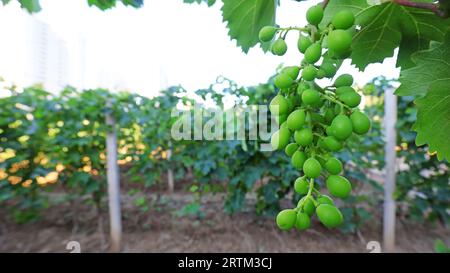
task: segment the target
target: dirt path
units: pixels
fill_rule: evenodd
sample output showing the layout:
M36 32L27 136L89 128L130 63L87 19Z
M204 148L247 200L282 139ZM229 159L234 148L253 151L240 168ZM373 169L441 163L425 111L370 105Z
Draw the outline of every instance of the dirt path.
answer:
M163 197L164 202L153 205L148 212L141 212L126 199L123 213L124 219L124 252L369 252L366 248L367 241L381 241L381 228L378 224L366 227L361 231L360 236L345 234L325 229L317 223L313 223L314 228L302 233L296 231L282 232L275 228L274 222L272 218L257 217L251 209L231 216L223 213L221 208L222 202L220 197L207 198L204 202L205 216L202 220L189 217L176 217L173 212L181 207L189 201L189 195L175 194ZM81 244L81 252L97 252L108 251L107 234L99 234L96 214L87 206L78 209L79 220L74 224L72 214L73 210L68 204L48 209L41 222L18 225L8 222L0 225L0 252L70 252L65 248L68 241L77 241ZM399 252L432 252L434 239L439 238L446 240L450 239L450 230L440 226L409 225L398 223L397 230L397 243ZM105 214L104 231L108 231Z

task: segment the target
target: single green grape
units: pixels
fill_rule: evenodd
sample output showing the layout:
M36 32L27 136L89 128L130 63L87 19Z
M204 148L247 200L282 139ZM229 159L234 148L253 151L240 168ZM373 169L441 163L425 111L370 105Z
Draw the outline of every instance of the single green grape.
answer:
M341 150L343 146L342 146L341 142L340 142L333 136L328 136L323 139L325 145L328 149L329 150L335 152Z
M353 129L352 124L350 120L346 115L341 114L336 116L333 120L331 125L332 129L332 134L339 140L344 140L348 138L352 133Z
M353 83L353 77L349 74L343 74L339 76L338 76L334 82L334 86L338 87L345 86L351 86Z
M302 128L302 127L305 123L306 119L306 115L304 110L299 110L301 109L291 112L287 119L287 125L289 129L294 130L298 130Z
M262 28L259 33L259 40L262 42L268 42L272 40L275 35L278 29L272 26L266 26Z
M274 82L275 86L280 89L284 89L288 88L293 84L294 80L286 73L284 73L282 72L275 77Z
M302 71L302 78L307 81L311 81L315 79L317 71L317 69L312 65L307 65Z
M343 223L343 216L341 212L334 206L329 204L320 204L317 208L316 212L319 219L322 224L329 228L333 228L337 227Z
M302 100L305 104L310 105L314 105L320 102L320 93L317 91L313 89L308 89L302 92Z
M279 38L273 42L271 49L272 53L275 55L281 56L285 54L287 50L287 45L285 41L281 38Z
M335 66L331 63L326 62L321 64L320 69L324 71L325 73L325 77L330 78L332 78L335 74L337 70Z
M296 221L295 226L297 229L302 231L308 229L310 226L310 218L308 214L306 213L299 212L298 214L297 212L297 217Z
M352 188L351 184L345 177L337 175L330 175L326 180L326 185L329 192L334 196L342 199L346 198L350 195Z
M337 158L333 157L331 157L326 161L325 166L326 170L331 174L335 175L339 174L342 170L342 164Z
M304 128L298 131L295 131L294 136L294 138L297 144L298 144L301 146L307 146L311 144L313 140L313 134L311 129L309 128Z
M285 152L287 156L292 157L292 156L295 152L296 151L298 150L299 146L299 145L295 143L292 143L288 144L285 148Z
M336 29L341 29L345 30L353 26L355 19L353 13L348 10L344 10L337 12L333 17L331 23Z
M339 99L346 105L352 108L356 107L360 104L361 100L361 96L356 92L347 92L339 96Z
M305 162L307 158L305 153L302 151L296 150L298 151L295 151L291 158L291 163L295 169L300 170L302 170L304 163Z
M294 183L294 189L298 194L305 195L307 194L309 189L309 185L308 181L304 178L302 177L300 177L296 179Z
M315 210L315 206L311 198L306 199L307 196L304 196L303 198L299 200L299 206L302 202L303 204L303 212L304 212L310 216L312 216Z
M350 33L344 30L338 29L331 31L328 36L328 45L329 49L333 51L337 54L341 54L349 50L350 47L352 42L352 37Z
M317 202L320 204L325 204L334 205L334 202L331 197L330 197L326 195L321 194L317 199Z
M312 43L311 39L310 38L305 36L301 34L300 34L297 45L299 50L301 53L305 53L307 49Z
M286 98L279 94L278 93L271 101L269 107L270 112L275 115L280 115L287 114L288 110L288 103L286 99Z
M367 133L370 129L371 123L369 119L365 114L358 111L354 111L350 116L350 119L352 123L353 128L353 132L360 135Z
M313 64L317 62L320 59L322 51L322 47L321 47L320 43L315 43L310 46L307 49L304 54L305 61L311 64Z
M318 178L322 170L322 168L320 164L315 158L311 157L306 160L303 166L303 171L306 176L312 178Z
M282 73L285 73L290 76L289 77L295 81L299 75L300 69L298 66L289 66L284 68L283 67Z
M307 21L312 25L317 25L322 21L324 13L323 7L320 5L310 7L307 11L306 16Z
M338 97L346 93L351 92L357 92L350 86L343 86L336 88L335 93Z
M271 138L271 145L274 150L279 150L283 149L288 145L291 133L290 133L289 129L285 128L281 128L273 134Z
M285 209L278 213L276 220L277 226L282 230L287 230L291 229L295 225L297 218L297 212L293 209Z

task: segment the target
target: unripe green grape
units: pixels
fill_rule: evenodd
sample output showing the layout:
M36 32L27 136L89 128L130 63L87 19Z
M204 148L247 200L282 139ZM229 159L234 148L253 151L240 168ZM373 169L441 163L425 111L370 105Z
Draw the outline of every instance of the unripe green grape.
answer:
M357 92L350 86L343 86L336 88L335 93L338 97L341 95L345 94L343 93L353 92Z
M298 131L295 131L294 136L294 138L297 144L298 144L301 146L307 146L311 144L313 140L313 134L311 129L309 128L305 128Z
M332 122L331 126L333 135L339 140L344 140L348 138L352 133L353 129L352 124L350 119L345 115L340 114L335 117Z
M284 89L288 88L293 84L294 80L286 73L280 73L275 77L274 82L275 86L280 89Z
M310 218L308 214L306 213L299 212L297 215L297 217L296 221L295 226L298 230L303 230L301 231L308 229L310 226Z
M341 212L335 207L333 205L327 204L322 204L317 207L317 208L316 212L319 219L322 224L329 228L333 228L337 227L343 223L343 216Z
M321 79L325 77L325 71L321 69L318 69L317 72L316 78L319 79Z
M275 115L280 115L287 114L288 110L288 103L286 99L286 98L279 94L278 93L271 101L269 107L271 113Z
M329 150L334 152L338 151L342 149L342 144L333 136L328 136L323 139L325 145L328 149Z
M297 45L299 50L301 53L305 53L307 49L312 43L311 39L308 37L304 36L301 34L300 34Z
M259 40L262 42L268 42L272 40L275 35L278 29L272 26L264 26L259 32Z
M342 164L337 158L333 157L331 157L326 161L325 166L326 170L331 174L335 175L339 174L342 170Z
M323 7L320 5L310 7L307 11L306 16L307 21L312 25L318 25L322 20L324 14Z
M352 108L356 107L360 104L361 100L361 96L356 92L347 92L339 96L339 99L346 105Z
M313 202L310 198L306 199L306 196L301 199L300 198L299 204L302 203L303 203L303 212L304 212L310 216L312 216L315 210L315 207Z
M320 44L321 43L315 43L313 44L307 48L304 55L305 61L311 64L313 64L319 60L321 56L322 48Z
M295 192L299 193L297 194L306 195L308 192L309 188L309 184L307 180L304 178L300 177L295 180L294 187Z
M316 159L311 157L306 160L303 166L303 171L306 176L311 178L315 178L319 177L322 170L322 168L320 164Z
M320 96L319 92L313 89L308 89L302 92L302 100L305 104L310 105L314 105L320 102Z
M297 212L293 209L285 209L278 213L276 220L277 226L282 230L287 230L291 229L295 225L297 218Z
M300 130L305 123L306 117L305 111L303 110L295 110L288 116L287 120L287 124L290 130Z
M354 25L355 18L352 12L351 12L347 10L343 10L338 12L333 16L331 23L337 29L342 29L344 30L349 28Z
M285 152L287 156L292 157L292 156L295 152L296 151L298 150L299 146L299 145L295 143L292 143L288 144L285 148Z
M334 205L334 201L329 196L325 195L321 195L317 198L317 202L320 204L325 204Z
M285 54L287 50L287 45L285 41L281 38L279 38L273 42L271 49L272 53L275 55L281 56Z
M334 86L338 87L345 86L351 86L353 83L353 77L349 74L343 74L339 76L338 76L334 82Z
M369 131L371 124L371 123L369 119L365 114L358 111L354 111L350 116L351 122L352 122L353 130L355 133L361 135L366 133Z
M328 36L328 48L338 54L341 54L349 50L350 47L352 42L352 38L351 34L344 30L338 29L330 32Z
M278 124L284 124L287 119L287 114L284 114L280 115L275 115L275 120L277 123ZM287 123L286 126L287 128Z
M273 149L275 150L279 150L283 149L288 145L291 133L290 133L289 129L285 128L281 128L273 134L271 138L271 144Z
M337 175L330 175L326 180L326 185L329 192L334 196L342 199L346 198L350 195L352 188L350 183L345 177Z
M314 66L310 65L307 65L302 71L302 78L307 81L313 81L316 76L317 70Z
M322 63L321 67L319 68L325 72L325 77L330 78L332 78L335 74L337 70L335 66L333 64L325 62L326 63Z
M291 163L295 169L300 170L302 170L304 163L305 162L307 158L305 153L301 151L297 150L298 151L295 151L291 158Z
M290 76L289 77L295 81L299 75L300 69L298 66L289 66L284 68L283 67L282 73L285 73Z

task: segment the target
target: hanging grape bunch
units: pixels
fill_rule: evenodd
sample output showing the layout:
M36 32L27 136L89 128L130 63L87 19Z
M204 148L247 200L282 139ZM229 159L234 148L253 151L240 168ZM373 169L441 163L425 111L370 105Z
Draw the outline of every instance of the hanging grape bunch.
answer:
M325 181L326 187L331 196L344 199L350 195L352 187L348 179L341 175L343 171L343 164L331 154L342 149L346 140L354 133L360 135L367 133L370 128L370 119L357 109L362 97L351 87L353 80L351 75L345 74L335 77L338 68L344 59L350 55L352 36L351 32L354 25L354 15L348 11L340 11L334 15L329 25L323 28L318 27L322 20L324 11L320 4L307 9L306 18L309 24L303 28L292 27L282 28L267 25L260 30L259 37L262 42L271 42L278 33L277 38L272 42L271 51L274 55L283 56L287 50L285 38L288 33L294 31L299 33L298 50L305 55L300 65L283 68L274 80L275 86L280 90L270 103L269 109L280 126L279 130L272 135L271 142L272 147L277 150L284 149L287 156L291 157L291 164L303 174L294 181L294 191L303 196L295 208L282 210L276 217L277 226L284 231L295 227L300 230L308 229L314 212L322 224L329 228L337 227L344 222L342 214L335 206L332 198L320 192L316 179L322 176ZM314 80L325 78L334 79L333 85L322 88Z

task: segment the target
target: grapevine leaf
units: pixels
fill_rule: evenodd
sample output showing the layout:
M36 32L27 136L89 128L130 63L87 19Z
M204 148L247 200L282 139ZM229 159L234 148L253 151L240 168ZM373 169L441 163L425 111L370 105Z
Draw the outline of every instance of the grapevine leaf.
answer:
M450 87L450 62L447 60L450 60L450 31L446 37L445 41L442 43L436 43L436 46L428 50L418 52L413 55L413 60L416 66L402 71L400 77L401 86L396 90L396 94L401 96L416 95L422 95L426 94L430 85L432 84L441 82L445 83L447 82Z
M277 0L223 0L222 12L223 20L227 22L227 26L229 30L229 35L231 39L236 39L237 45L241 47L246 54L250 48L259 42L258 34L261 28L267 25L275 25L275 15ZM262 49L268 50L268 45L264 44Z
M102 10L105 10L110 8L115 7L116 1L117 0L88 0L88 5L91 6L95 6Z
M139 8L143 6L143 0L122 0L122 3L126 6L131 6L135 8Z
M439 160L450 160L450 145L449 141L450 123L450 77L447 81L435 82L431 86L425 97L417 99L415 102L418 109L417 116L417 120L412 129L417 132L416 143L417 146L428 144L430 152L436 152Z
M41 6L40 5L39 0L20 0L21 7L25 9L30 13L38 12L41 10ZM5 2L8 3L9 1Z
M369 7L357 14L356 20L357 24L361 26L361 30L355 35L352 46L352 63L356 65L360 70L364 70L369 63L382 62L385 58L393 56L395 49L400 46L399 56L397 62L397 66L411 67L410 52L428 48L430 40L442 41L450 21L438 17L430 11L426 11L419 9L401 6L392 2L388 2L383 4Z

